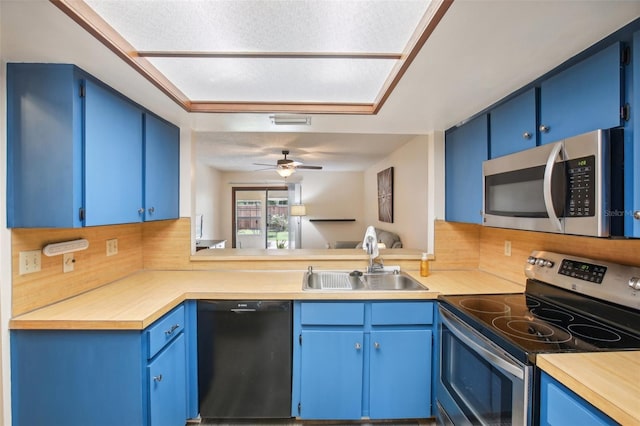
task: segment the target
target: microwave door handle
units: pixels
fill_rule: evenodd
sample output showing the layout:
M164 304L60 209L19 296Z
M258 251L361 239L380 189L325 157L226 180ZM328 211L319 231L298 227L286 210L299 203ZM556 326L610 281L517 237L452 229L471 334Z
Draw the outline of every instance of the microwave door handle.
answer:
M488 362L493 365L519 379L524 380L524 373L523 368L494 352L477 343L463 331L458 328L453 322L459 322L452 318L451 318L449 314L441 309L440 311L442 315L440 317L441 321L448 327L451 333L452 333L470 348Z
M553 148L548 157L545 169L543 185L543 192L545 205L548 216L552 224L558 231L562 231L562 224L555 212L552 195L552 183L553 171L556 160L561 155L562 143L558 141Z

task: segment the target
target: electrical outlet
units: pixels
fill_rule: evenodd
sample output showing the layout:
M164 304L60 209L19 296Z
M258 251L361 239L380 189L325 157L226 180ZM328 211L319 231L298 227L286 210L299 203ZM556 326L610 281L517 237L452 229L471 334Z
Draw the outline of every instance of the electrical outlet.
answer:
M111 239L106 241L106 255L108 256L112 256L117 254L118 252L118 240L116 239Z
M504 255L507 256L511 256L511 241L507 240L505 240L504 245Z
M30 251L23 251L19 252L19 274L22 275L33 273L41 270L41 250L32 250Z
M63 273L72 272L74 269L75 261L74 257L74 253L64 253L63 256Z

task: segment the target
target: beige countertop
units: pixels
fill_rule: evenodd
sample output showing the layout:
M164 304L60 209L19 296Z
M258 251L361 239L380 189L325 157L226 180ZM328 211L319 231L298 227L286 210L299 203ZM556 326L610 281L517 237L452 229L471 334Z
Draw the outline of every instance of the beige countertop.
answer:
M434 300L440 294L520 293L524 291L524 280L518 284L478 270L452 271L434 271L427 277L420 277L417 271L406 271L429 289L424 291L302 291L302 271L235 271L141 271L83 294L13 318L10 322L11 329L97 329L142 330L183 301L190 299L209 299L360 300L396 300L411 299ZM540 355L537 362L541 368L617 421L623 424L640 424L640 384L640 352L558 354Z
M577 353L545 354L537 356L537 366L613 419L623 425L640 425L640 351Z
M365 262L368 260L368 256L364 250L360 249L306 249L284 250L262 249L244 249L227 248L223 249L207 249L198 251L191 256L190 261L220 261L224 260L237 261L241 261L272 260L285 257L292 260L361 260ZM404 260L419 260L423 251L415 249L403 249L381 249L380 254L386 261L390 261L399 259Z
M178 304L187 299L248 299L323 300L338 299L342 300L405 299L435 299L439 294L516 293L525 291L523 286L480 271L433 271L430 276L424 278L414 271L407 272L429 288L425 291L302 291L303 271L142 271L83 294L13 318L10 322L10 329L144 329Z

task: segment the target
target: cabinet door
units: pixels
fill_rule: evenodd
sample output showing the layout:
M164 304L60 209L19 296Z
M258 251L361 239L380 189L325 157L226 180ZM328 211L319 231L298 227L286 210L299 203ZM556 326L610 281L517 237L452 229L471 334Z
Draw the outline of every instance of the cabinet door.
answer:
M633 34L633 49L632 53L633 63L631 81L632 92L631 95L631 135L625 134L625 150L624 154L625 160L624 179L625 219L624 228L626 237L640 237L640 31Z
M186 360L185 334L181 334L163 350L148 366L149 400L149 407L150 425L154 426L165 425L169 426L185 424L187 416Z
M7 227L59 227L70 228L83 226L79 214L83 201L82 170L82 104L80 92L82 78L72 65L52 64L10 63L7 68Z
M142 112L134 105L110 90L89 80L86 82L85 107L85 226L139 222L142 218L142 172Z
M145 382L143 367L144 358L139 331L83 330L11 330L12 417L14 425L49 425L82 426L147 425L143 386Z
M541 131L540 136L542 144L553 142L593 130L610 128L620 126L621 122L620 114L622 90L621 44L617 43L609 47L543 82L541 86L541 113L540 125L548 127L548 131Z
M428 330L380 330L371 332L370 383L370 417L379 419L394 418L425 418L431 416L431 382L432 332Z
M145 188L144 199L145 213L144 217L145 221L172 219L179 218L179 128L161 120L154 116L147 113L145 117L145 136L144 140L145 156Z
M300 417L307 419L360 419L362 414L362 379L363 369L364 335L363 331L339 330L304 330L302 334L302 340L300 366Z
M475 223L482 223L482 208L483 204L482 197L483 188L482 175L482 162L488 159L488 124L487 115L485 114L467 123L447 134L445 144L445 187L446 193L445 198L445 215L447 221Z
M556 426L573 424L584 426L594 426L617 425L617 423L583 399L548 375L542 372L541 379L541 389L540 426Z
M526 92L492 110L490 114L490 158L494 158L531 148L536 146L537 125L536 112L536 89L531 89Z

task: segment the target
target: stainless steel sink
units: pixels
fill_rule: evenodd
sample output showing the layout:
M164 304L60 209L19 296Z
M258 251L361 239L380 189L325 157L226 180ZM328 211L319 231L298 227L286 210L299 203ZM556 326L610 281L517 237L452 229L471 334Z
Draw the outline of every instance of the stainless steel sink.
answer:
M325 291L358 291L362 290L383 291L387 291L402 290L406 291L427 290L429 289L405 273L389 273L385 272L375 273L363 273L359 271L313 271L311 269L304 274L302 289L306 291L308 290Z
M408 275L401 273L397 274L389 273L375 273L371 274L367 274L363 276L367 288L371 290L426 290L427 288L417 281Z

